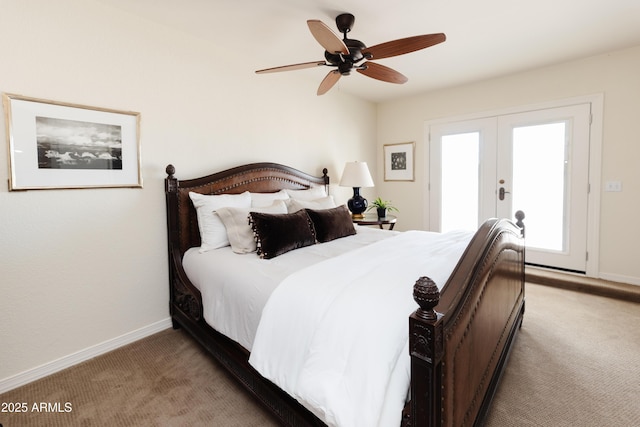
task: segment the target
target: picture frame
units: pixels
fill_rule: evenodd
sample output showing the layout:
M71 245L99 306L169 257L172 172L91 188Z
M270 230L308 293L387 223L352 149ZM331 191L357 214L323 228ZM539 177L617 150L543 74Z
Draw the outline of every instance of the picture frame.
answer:
M414 141L409 143L386 144L383 146L384 156L384 181L415 181L414 173L415 169L414 157L415 145Z
M3 102L5 113L10 168L9 191L49 189L112 188L119 187L142 188L140 133L140 113L59 102L4 93Z

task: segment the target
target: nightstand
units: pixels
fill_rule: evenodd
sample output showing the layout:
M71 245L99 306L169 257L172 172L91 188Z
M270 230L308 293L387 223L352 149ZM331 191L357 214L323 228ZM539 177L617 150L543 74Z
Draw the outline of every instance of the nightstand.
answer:
M352 221L356 224L366 226L378 225L382 230L384 224L389 226L388 230L393 230L398 217L392 215L388 215L385 217L380 218L375 214L365 214L364 218L356 219L355 217Z

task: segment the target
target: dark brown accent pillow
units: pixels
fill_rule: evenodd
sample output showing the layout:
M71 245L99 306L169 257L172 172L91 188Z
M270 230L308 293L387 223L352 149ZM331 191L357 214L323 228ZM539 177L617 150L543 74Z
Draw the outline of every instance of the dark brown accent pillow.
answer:
M271 214L255 212L249 212L250 222L256 241L257 253L261 258L268 259L281 255L289 251L303 247L312 245L316 243L316 239L313 224L310 219L305 210L301 210L294 213L288 214Z
M334 208L319 210L306 209L307 213L313 222L316 234L316 239L320 242L327 242L336 239L356 234L351 216L345 204Z

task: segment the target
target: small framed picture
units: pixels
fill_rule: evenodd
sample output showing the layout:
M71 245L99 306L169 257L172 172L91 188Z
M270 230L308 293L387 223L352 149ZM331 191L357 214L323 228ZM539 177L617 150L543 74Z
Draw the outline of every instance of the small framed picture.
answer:
M387 144L384 145L384 181L414 181L414 153L415 145L414 141L409 143Z
M139 137L140 113L114 110L25 97L4 93L3 98L6 120L10 162L9 190L60 189L114 187L142 187L140 142Z

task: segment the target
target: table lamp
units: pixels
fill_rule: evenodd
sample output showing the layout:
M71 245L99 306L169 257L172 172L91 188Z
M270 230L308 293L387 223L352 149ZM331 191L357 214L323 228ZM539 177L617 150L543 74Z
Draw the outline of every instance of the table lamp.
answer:
M371 176L366 162L359 162L355 161L346 163L339 186L349 187L353 187L353 197L348 200L347 205L352 214L352 218L357 219L365 218L363 212L367 209L368 203L366 199L360 195L360 188L365 187L374 187L374 183Z

